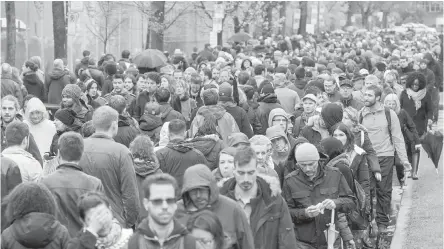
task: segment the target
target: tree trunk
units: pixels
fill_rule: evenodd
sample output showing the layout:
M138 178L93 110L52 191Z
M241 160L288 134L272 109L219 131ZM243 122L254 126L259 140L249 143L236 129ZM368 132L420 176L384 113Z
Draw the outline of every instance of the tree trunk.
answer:
M262 35L264 38L267 37L271 36L272 26L272 13L273 7L271 2L268 2L264 4L265 15L264 22L264 23L262 26Z
M352 26L352 17L353 13L352 10L352 2L348 2L347 5L348 5L347 14L347 20L345 25L346 27L348 26Z
M157 49L163 52L164 42L163 25L164 23L165 2L166 1L153 1L151 4L152 8L155 12L154 17L158 25L163 27L157 30L158 27L156 27L156 30L151 30L150 32L150 36L151 48L153 49Z
M67 51L66 44L67 40L66 25L65 14L64 1L52 1L53 22L53 26L54 46L54 59L61 58L67 58Z
M149 24L147 27L147 33L146 38L145 49L149 49L150 47L151 41L150 43L151 38L150 40L151 29Z
M15 66L16 44L16 28L15 7L15 2L13 1L6 1L5 4L7 28L7 39L6 58L6 62L12 66Z
M238 16L234 16L233 18L234 28L234 33L236 33L240 32L241 28L240 26L240 22Z
M301 1L300 4L301 13L299 27L298 34L305 34L306 32L307 15L308 13L308 2L304 1Z
M389 12L384 11L383 13L382 20L382 27L383 29L387 29L388 27L388 18Z
M217 44L218 46L222 46L223 42L223 31L221 31L217 33Z
M369 21L369 13L367 12L362 12L362 24L363 28L369 29L367 28L369 28L369 24L368 19Z
M281 7L279 11L279 18L281 19L286 17L286 3L287 3L286 1L282 1L281 3L280 1L280 5ZM285 22L286 24L285 20L282 24L282 27L280 29L280 34L284 36L285 36L286 27Z

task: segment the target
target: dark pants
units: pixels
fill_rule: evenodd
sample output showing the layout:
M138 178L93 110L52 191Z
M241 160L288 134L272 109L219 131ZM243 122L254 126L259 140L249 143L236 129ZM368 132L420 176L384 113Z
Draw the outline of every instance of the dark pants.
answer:
M394 160L394 156L382 156L378 158L381 169L381 174L382 178L380 182L376 182L376 197L377 201L376 206L376 221L378 225L383 225L388 226L389 222L389 218L391 211L392 187L392 183Z

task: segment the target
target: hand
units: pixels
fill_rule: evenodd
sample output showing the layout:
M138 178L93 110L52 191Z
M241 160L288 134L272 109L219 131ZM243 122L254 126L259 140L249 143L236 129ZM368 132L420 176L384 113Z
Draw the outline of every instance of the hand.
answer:
M322 203L324 207L324 208L329 209L331 210L336 208L336 205L334 201L330 199L327 199L322 202Z
M377 181L380 182L382 178L381 173L377 172L374 174Z
M421 144L417 144L416 146L415 144L415 150L418 150L423 147L422 146Z
M346 244L348 244L349 247L347 248L355 249L356 248L356 244L355 244L354 240L349 240L351 241L347 241Z
M308 217L312 218L318 216L320 214L320 210L315 206L311 205L313 206L309 206L305 211L305 213Z
M433 123L434 122L430 119L428 119L428 126L431 126Z
M411 171L412 169L411 165L409 165L411 164L407 161L403 163L404 167L404 171L407 172Z
M104 206L99 206L95 208L94 208L91 213L88 217L86 217L87 230L91 231L94 234L98 234L101 229L105 226L112 217L108 216L112 215L109 210Z

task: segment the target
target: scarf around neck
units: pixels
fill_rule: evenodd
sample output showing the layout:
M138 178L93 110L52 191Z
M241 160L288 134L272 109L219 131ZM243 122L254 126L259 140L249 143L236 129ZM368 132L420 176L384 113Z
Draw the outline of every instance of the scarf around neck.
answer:
M426 94L426 90L425 88L420 90L416 92L409 88L407 88L406 92L410 99L412 99L415 103L416 110L418 110L421 106L421 102L423 98L424 98Z

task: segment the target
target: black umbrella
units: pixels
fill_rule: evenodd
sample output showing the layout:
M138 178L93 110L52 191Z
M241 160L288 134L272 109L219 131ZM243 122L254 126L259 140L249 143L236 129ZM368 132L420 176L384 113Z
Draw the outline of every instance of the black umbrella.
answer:
M239 42L245 42L251 39L252 39L251 35L249 35L249 34L242 31L239 32L235 34L227 40L230 40L228 41Z
M430 158L431 158L435 166L435 167L437 171L439 161L443 146L443 134L439 131L429 131L424 137L422 140L422 146L427 153L429 157Z

